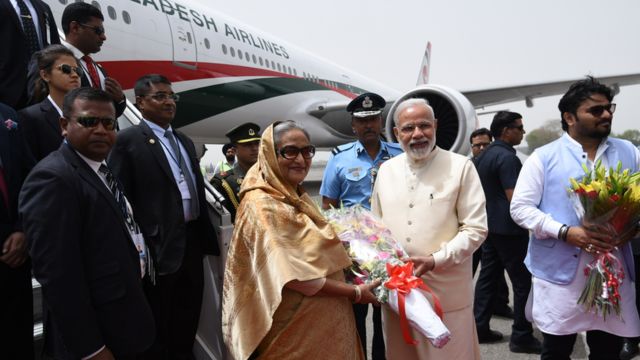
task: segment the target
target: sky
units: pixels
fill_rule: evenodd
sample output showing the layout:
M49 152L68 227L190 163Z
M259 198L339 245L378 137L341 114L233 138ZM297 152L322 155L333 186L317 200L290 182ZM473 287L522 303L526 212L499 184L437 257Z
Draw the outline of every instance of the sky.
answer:
M311 1L289 0L260 1L256 0L197 0L222 13L402 92L409 90L415 86L421 60L427 41L432 43L430 82L463 91L581 78L585 75L604 76L640 73L640 1L630 0L595 1L591 0L533 1L497 0L473 1L452 0L448 1L414 0L395 1L375 0L363 1L333 0ZM522 114L526 130L531 130L540 126L547 120L560 118L557 108L559 97L534 99L534 108L527 108L523 102L499 105L478 111L508 109ZM640 85L622 87L615 101L618 105L613 122L614 133L637 128L640 117ZM492 115L479 116L480 126L489 126Z

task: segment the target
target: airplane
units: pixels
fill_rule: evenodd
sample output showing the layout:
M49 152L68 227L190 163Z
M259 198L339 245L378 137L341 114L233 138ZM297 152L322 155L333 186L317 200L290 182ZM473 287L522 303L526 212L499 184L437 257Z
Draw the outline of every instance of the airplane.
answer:
M468 136L478 126L475 108L523 99L530 106L534 98L559 94L565 91L573 80L461 92L442 85L428 84L431 43L427 44L420 69L416 88L402 93L341 67L192 0L175 1L171 0L93 0L92 4L100 8L105 16L106 42L95 57L113 78L121 83L128 98L133 99L133 86L136 78L149 73L160 73L168 77L181 99L173 125L191 137L196 144L221 144L228 141L223 135L233 127L247 121L255 122L263 128L274 121L289 119L299 121L310 131L314 144L321 148L328 148L354 140L350 124L350 115L344 110L351 99L364 92L376 92L388 101L386 112L386 135L393 141L392 120L393 104L404 98L420 96L429 100L439 121L437 142L440 147L464 154L469 152ZM640 73L619 76L601 77L601 81L617 89L621 86L640 83ZM138 123L139 114L130 102L120 127ZM47 0L56 19L60 19L65 6L70 0Z
M417 87L402 93L314 55L289 43L229 17L214 9L192 0L91 0L91 4L103 11L107 40L95 58L111 76L120 82L128 98L126 110L119 120L120 129L139 123L141 116L132 102L134 81L144 74L159 73L168 77L180 98L177 115L172 125L190 136L196 144L220 144L228 142L224 135L230 129L249 120L264 128L275 120L294 119L305 126L318 148L329 148L353 140L349 115L345 109L350 100L365 92L376 92L387 100L385 134L393 141L393 112L398 101L410 97L424 97L430 102L439 121L437 143L440 147L463 154L469 154L468 136L478 125L476 108L523 99L529 106L534 98L559 94L565 91L573 80L461 92L449 87L428 83L431 44L427 44L418 73ZM205 285L201 320L193 352L197 359L225 359L225 348L220 334L221 318L219 311L223 269L226 255L219 258L209 257L205 259ZM233 229L228 212L221 206L221 196L207 183L207 197L210 213L223 249L227 248ZM598 78L617 89L621 86L640 83L640 73ZM66 5L75 0L43 0L50 6L58 25ZM34 326L34 334L42 333L41 323ZM38 284L34 281L34 290L38 299Z

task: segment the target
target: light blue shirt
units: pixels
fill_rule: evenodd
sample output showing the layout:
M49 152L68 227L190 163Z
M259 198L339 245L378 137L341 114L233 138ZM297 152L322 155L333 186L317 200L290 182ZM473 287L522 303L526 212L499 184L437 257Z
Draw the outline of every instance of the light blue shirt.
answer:
M181 193L185 223L194 219L190 211L191 199L191 195L188 190L188 187L179 185L183 178L182 172L178 160L181 158L175 154L169 139L165 137L165 131L169 130L173 131L170 125L168 129L165 129L158 125L150 121L143 119L152 130L160 142L168 162L177 185ZM197 189L195 182L195 175L191 169L191 165L190 158L186 150L178 138L174 136L180 149L182 159L186 162L187 167L191 173L191 179L193 179L195 189ZM186 176L183 181L187 181Z
M383 162L403 152L399 144L381 141L381 147L375 159L371 158L361 142L356 141L339 146L333 150L333 155L329 160L325 169L320 190L320 194L324 197L338 200L343 206L348 207L358 204L370 210L370 198L376 173Z

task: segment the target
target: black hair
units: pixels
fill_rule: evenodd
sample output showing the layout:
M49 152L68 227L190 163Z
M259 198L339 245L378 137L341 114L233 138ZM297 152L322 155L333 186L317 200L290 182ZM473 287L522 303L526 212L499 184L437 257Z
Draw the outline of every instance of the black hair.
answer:
M563 117L564 113L567 112L576 115L577 109L583 101L588 99L595 94L600 94L606 97L611 102L615 94L613 89L601 83L595 78L591 76L588 76L584 79L573 83L561 99L558 105L561 115L561 122L563 131L568 131L568 125Z
M73 108L76 99L101 102L113 104L112 100L109 94L102 90L90 87L81 87L72 90L66 94L64 98L62 112L63 110L63 115L66 119L70 119L74 109Z
M79 23L84 24L90 21L92 17L98 18L104 22L104 17L100 9L90 4L82 2L74 2L66 7L63 12L61 21L61 25L63 29L65 35L69 34L70 30L70 23L74 21Z
M223 155L227 156L226 155L227 151L231 148L234 147L234 144L230 143L226 143L228 144L223 145L222 150Z
M510 126L512 124L517 120L523 118L519 113L507 111L498 111L495 115L490 126L490 130L494 138L499 138L502 134L503 129Z
M54 64L60 56L69 56L75 59L74 53L63 45L55 44L47 47L35 53L35 55L38 71L43 70L48 73L50 73ZM49 95L49 90L47 82L38 75L38 77L35 81L34 88L34 103L40 102ZM76 59L76 66L80 66L79 65Z
M471 143L473 138L477 137L478 136L485 135L489 137L490 141L494 140L493 139L492 135L489 129L483 127L475 130L472 132L469 138L469 142Z
M137 80L135 84L134 89L135 96L142 96L147 95L150 91L152 84L156 84L160 83L168 85L171 85L171 83L165 76L158 74L148 74L141 77Z

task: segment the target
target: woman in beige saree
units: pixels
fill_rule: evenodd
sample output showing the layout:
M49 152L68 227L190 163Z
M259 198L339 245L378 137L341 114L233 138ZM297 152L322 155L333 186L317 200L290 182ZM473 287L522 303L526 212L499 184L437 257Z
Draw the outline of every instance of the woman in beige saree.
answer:
M287 121L270 125L262 135L258 162L249 171L242 184L241 197L224 277L223 306L223 335L231 357L237 360L254 359L365 359L356 330L350 301L365 303L376 302L370 290L378 284L354 286L344 283L343 270L352 263L340 241L309 196L300 185L308 173L315 150L306 131L294 122Z

